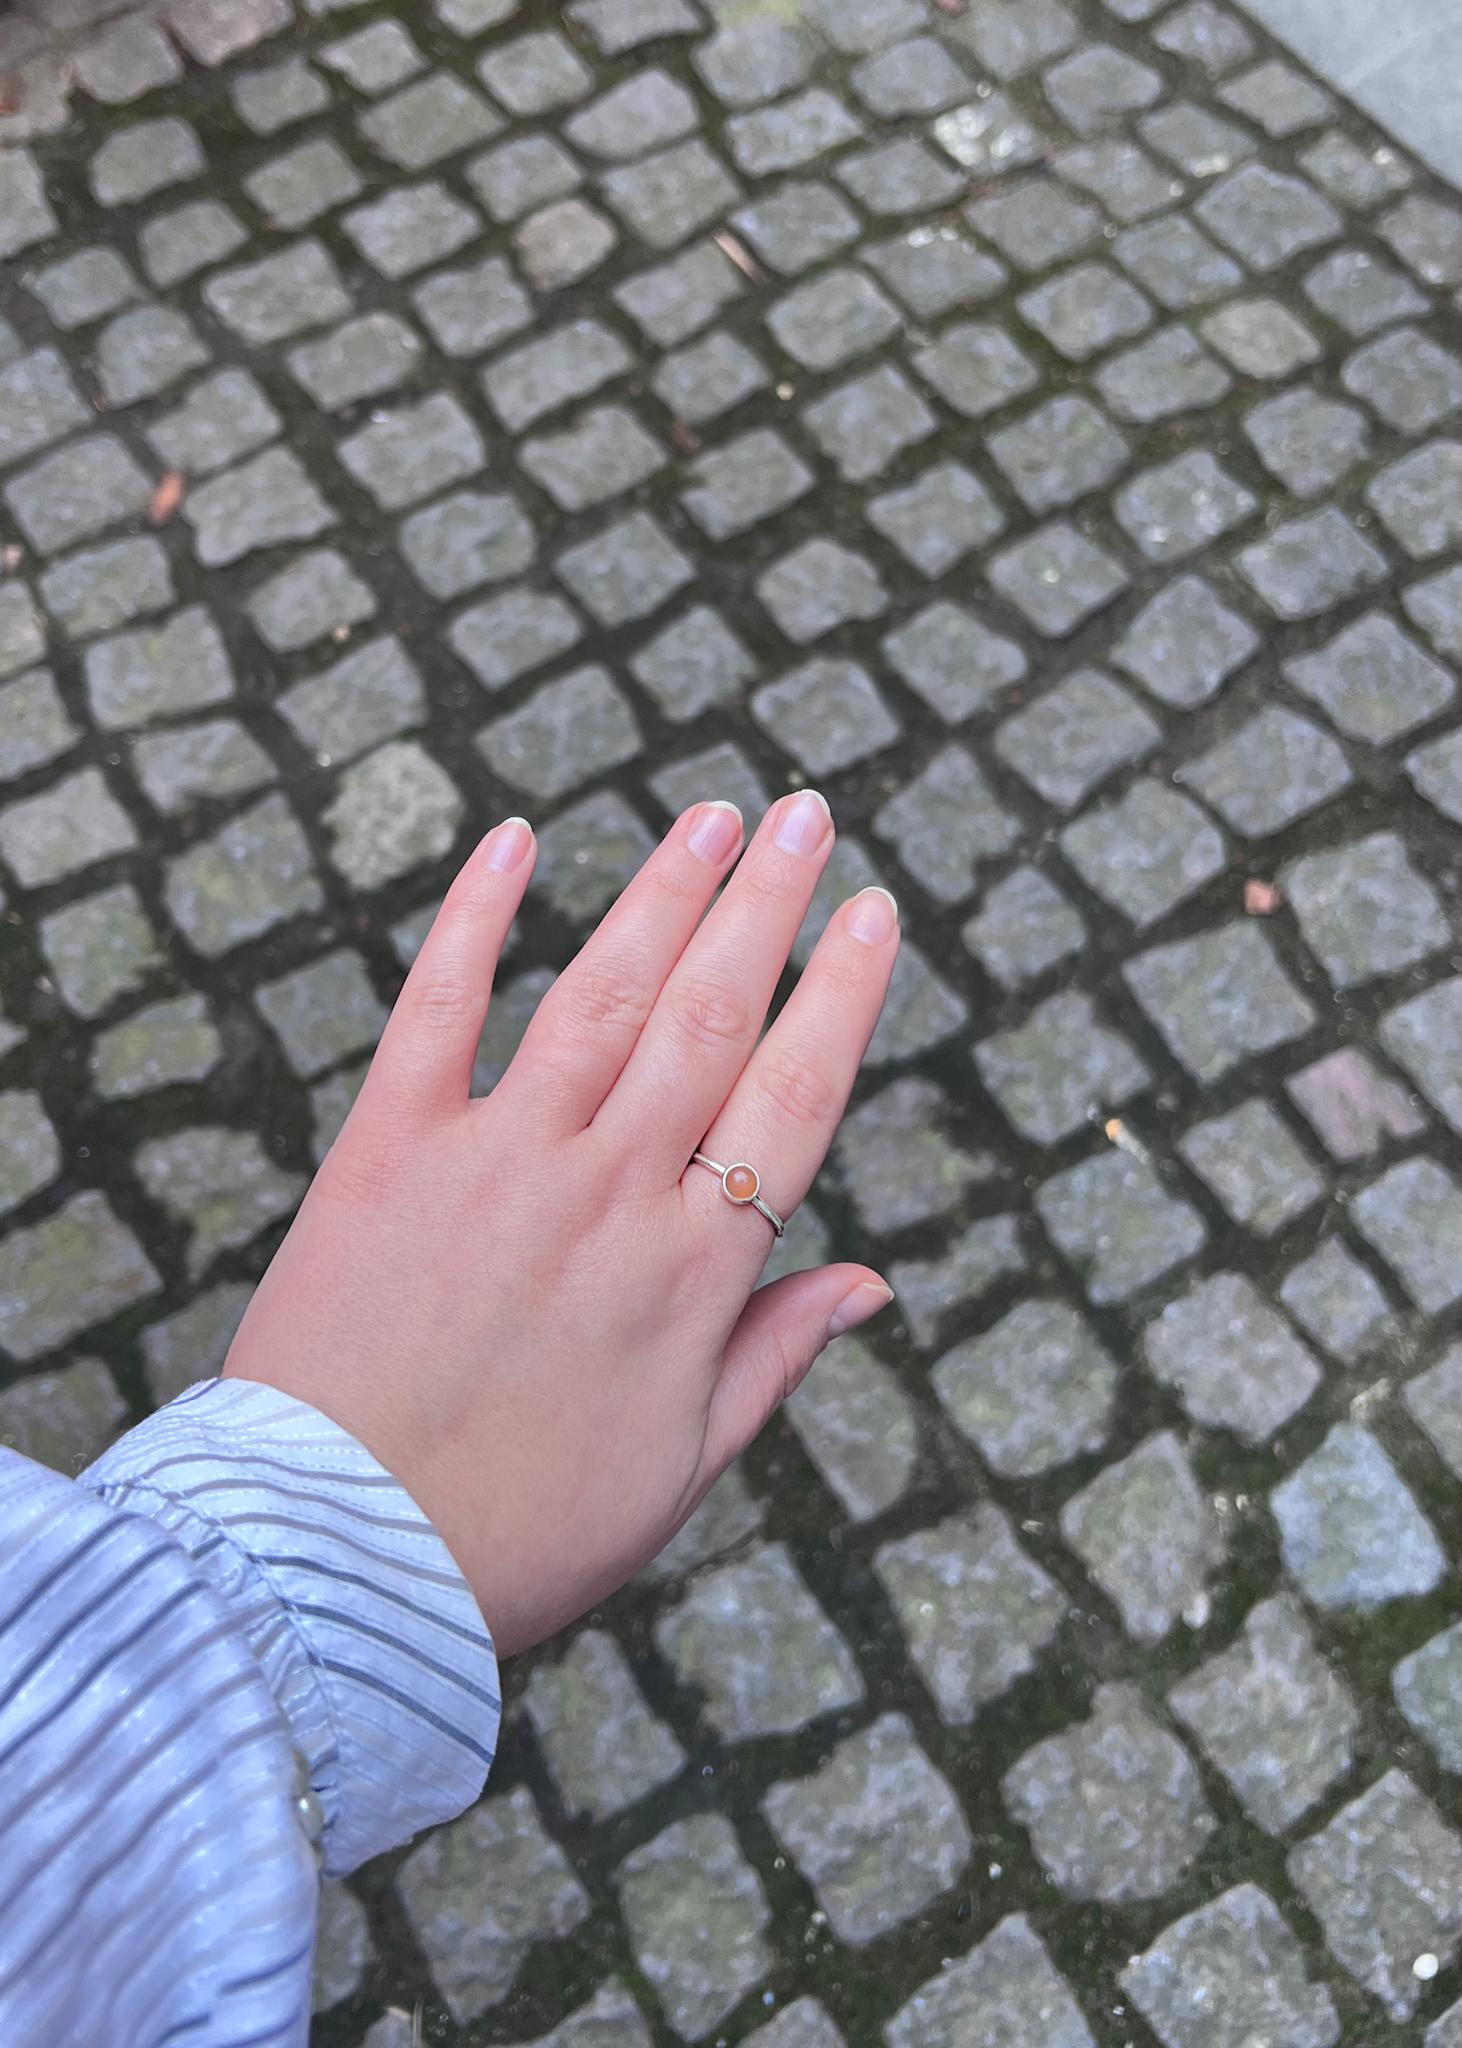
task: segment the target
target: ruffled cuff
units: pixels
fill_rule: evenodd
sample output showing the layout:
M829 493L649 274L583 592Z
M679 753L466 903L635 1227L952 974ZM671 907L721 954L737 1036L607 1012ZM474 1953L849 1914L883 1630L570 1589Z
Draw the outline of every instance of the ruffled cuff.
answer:
M458 1567L437 1532L403 1487L344 1429L304 1402L258 1382L218 1378L193 1387L120 1440L80 1476L106 1500L145 1512L187 1550L231 1612L247 1614L246 1640L286 1718L321 1815L324 1868L337 1876L471 1805L480 1794L492 1761L501 1711L497 1664L489 1631Z

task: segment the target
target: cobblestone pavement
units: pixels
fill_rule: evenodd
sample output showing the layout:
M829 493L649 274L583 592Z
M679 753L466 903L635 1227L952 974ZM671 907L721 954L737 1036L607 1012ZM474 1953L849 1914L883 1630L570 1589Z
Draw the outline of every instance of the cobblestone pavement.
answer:
M660 1563L602 1613L515 1669L502 1757L480 1808L329 1897L318 2041L400 2048L421 1998L428 2039L604 2048L709 2041L777 2048L1281 2048L1462 2041L1462 1594L1446 1563L1462 1542L1462 966L1458 951L1462 618L1462 207L1213 0L818 0L811 6L682 0L434 0L433 8L177 0L9 83L0 147L0 668L0 1208L0 1434L66 1465L218 1362L254 1279L334 1130L452 864L504 809L534 815L543 861L480 1059L487 1087L550 975L679 805L720 793L748 806L815 776L845 825L826 899L880 874L901 894L909 942L854 1112L785 1256L885 1261L901 1299L870 1340L841 1344Z

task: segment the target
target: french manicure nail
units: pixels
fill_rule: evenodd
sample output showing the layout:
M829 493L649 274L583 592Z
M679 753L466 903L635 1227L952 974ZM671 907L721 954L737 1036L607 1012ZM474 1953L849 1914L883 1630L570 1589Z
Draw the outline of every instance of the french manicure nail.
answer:
M502 822L489 834L486 859L486 868L496 871L508 871L516 868L527 854L532 841L532 832L526 820L518 816L512 816Z
M783 850L803 856L811 855L820 847L831 826L831 813L826 801L819 792L808 790L797 795L785 804L775 833L775 844Z
M827 1328L829 1339L835 1338L868 1320L893 1299L893 1291L882 1282L865 1281L858 1284L838 1304L829 1320Z
M739 843L742 835L742 814L737 806L724 800L710 800L698 806L687 836L687 843L693 853L706 862L716 865L727 859Z
M847 919L847 929L852 936L867 944L876 945L885 943L892 935L898 925L898 912L896 900L888 890L880 886L870 886L859 892L850 902Z

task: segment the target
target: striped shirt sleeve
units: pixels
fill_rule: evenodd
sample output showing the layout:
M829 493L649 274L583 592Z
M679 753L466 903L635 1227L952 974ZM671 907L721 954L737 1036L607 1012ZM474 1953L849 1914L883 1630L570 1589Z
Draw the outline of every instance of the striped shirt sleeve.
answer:
M336 1876L470 1805L480 1793L493 1757L500 1709L496 1663L486 1623L440 1536L399 1483L348 1433L310 1406L259 1382L231 1379L202 1382L132 1431L82 1475L105 1501L145 1513L189 1553L229 1611L249 1616L245 1638L285 1714L323 1809L325 1870Z
M480 1794L495 1744L500 1699L491 1639L464 1580L425 1515L362 1446L318 1412L267 1386L233 1380L204 1382L138 1427L74 1482L0 1450L0 2038L8 2048L163 2048L306 2042L320 1866L338 1874L464 1808Z

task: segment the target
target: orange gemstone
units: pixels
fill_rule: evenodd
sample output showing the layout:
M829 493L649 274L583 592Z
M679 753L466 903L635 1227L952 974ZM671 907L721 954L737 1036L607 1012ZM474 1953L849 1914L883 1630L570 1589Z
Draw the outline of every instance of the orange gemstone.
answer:
M723 1186L726 1194L733 1202L749 1203L759 1191L759 1178L752 1166L739 1162L729 1167L723 1177Z

